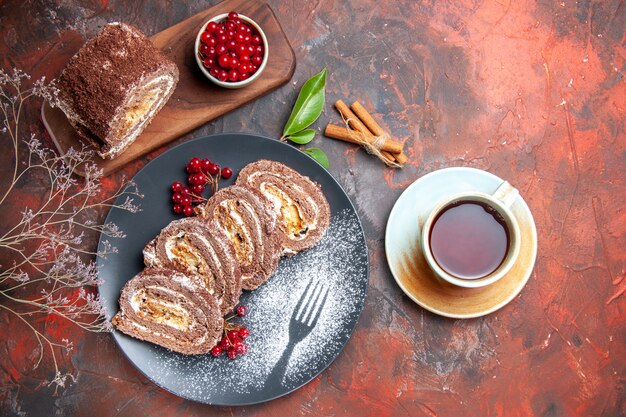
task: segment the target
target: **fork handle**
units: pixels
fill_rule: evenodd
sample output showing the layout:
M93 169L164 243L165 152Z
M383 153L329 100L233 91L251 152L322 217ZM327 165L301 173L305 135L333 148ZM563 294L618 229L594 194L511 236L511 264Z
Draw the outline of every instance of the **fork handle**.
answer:
M267 378L265 383L267 390L271 387L267 384L278 379L279 385L283 386L283 380L286 373L287 368L289 360L296 345L296 343L289 343L280 358L275 365L272 371Z

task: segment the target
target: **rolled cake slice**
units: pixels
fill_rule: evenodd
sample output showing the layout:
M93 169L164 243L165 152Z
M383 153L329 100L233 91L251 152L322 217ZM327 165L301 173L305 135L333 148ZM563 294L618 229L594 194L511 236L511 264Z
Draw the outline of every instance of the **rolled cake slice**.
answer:
M179 79L179 72L176 64L155 47L145 35L135 27L119 23L113 23L105 26L101 32L85 44L71 59L57 80L59 90L58 105L63 111L78 134L96 147L99 155L103 158L114 158L129 146L151 121L171 96Z
M123 287L119 301L120 309L111 321L120 331L138 339L148 341L183 354L206 354L220 340L223 329L223 321L220 310L213 296L208 292L199 278L195 276L188 276L178 271L162 268L148 268L129 280Z
M227 239L234 251L242 272L242 287L246 290L253 290L266 281L276 269L280 255L280 248L277 239L275 223L263 203L262 197L250 189L233 185L216 192L199 211L200 216L209 224L213 224L225 232Z
M300 174L282 163L266 160L261 160L249 164L240 171L236 184L242 186L249 187L261 193L269 202L277 219L277 223L281 238L280 239L284 254L290 255L315 245L324 235L329 225L330 215L329 205L319 185L307 177Z
M150 267L166 267L176 269L188 274L194 274L200 276L210 294L214 296L223 314L228 313L238 302L241 291L242 280L239 265L235 258L233 249L225 243L226 237L221 229L194 218L185 218L172 222L163 229L158 236L147 244L143 252L145 266Z

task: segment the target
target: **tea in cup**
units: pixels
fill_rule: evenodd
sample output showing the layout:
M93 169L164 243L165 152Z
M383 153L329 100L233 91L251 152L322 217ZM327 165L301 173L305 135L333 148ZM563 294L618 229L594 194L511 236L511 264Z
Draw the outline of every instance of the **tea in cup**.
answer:
M480 192L469 192L453 195L438 203L426 220L421 235L421 246L427 262L436 275L445 281L458 286L470 288L482 287L493 283L504 277L512 268L520 252L520 229L516 218L509 208L520 193L506 181L492 195Z

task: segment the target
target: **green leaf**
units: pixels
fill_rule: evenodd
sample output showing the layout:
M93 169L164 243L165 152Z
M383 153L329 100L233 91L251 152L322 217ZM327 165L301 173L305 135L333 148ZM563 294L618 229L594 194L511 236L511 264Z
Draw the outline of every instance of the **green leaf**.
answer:
M313 140L313 139L315 135L316 131L312 129L307 129L294 134L291 134L285 138L297 144L302 145L306 144Z
M325 84L327 71L325 67L321 72L315 75L305 82L301 89L291 114L283 130L283 137L289 136L301 131L313 123L321 115L325 100Z
M327 156L321 149L317 148L308 148L303 151L315 160L326 169L328 170L329 168L329 161Z

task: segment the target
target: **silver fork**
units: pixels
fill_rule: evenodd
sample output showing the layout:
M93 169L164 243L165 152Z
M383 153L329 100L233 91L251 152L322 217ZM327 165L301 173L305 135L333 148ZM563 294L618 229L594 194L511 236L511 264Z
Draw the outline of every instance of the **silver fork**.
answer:
M267 379L264 387L269 390L282 385L288 362L296 345L309 335L316 325L320 317L328 296L329 290L322 282L311 279L302 293L293 311L289 325L289 340L284 352Z

